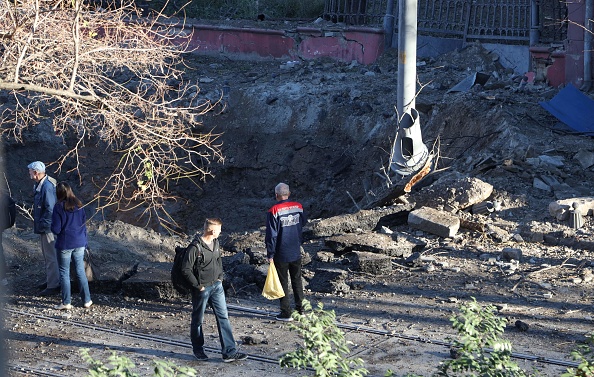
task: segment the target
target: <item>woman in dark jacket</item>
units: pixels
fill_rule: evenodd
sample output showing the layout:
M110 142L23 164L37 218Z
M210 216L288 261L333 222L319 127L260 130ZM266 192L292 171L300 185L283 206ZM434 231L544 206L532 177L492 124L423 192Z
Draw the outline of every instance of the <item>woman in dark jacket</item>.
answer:
M89 308L92 304L87 277L86 276L84 264L84 254L87 241L86 216L81 202L74 194L71 188L67 183L62 182L57 185L56 190L57 202L53 209L51 230L56 236L55 246L58 257L61 286L62 303L54 308L61 310L68 310L72 308L71 301L70 266L71 259L73 258L80 289L80 294L84 308Z

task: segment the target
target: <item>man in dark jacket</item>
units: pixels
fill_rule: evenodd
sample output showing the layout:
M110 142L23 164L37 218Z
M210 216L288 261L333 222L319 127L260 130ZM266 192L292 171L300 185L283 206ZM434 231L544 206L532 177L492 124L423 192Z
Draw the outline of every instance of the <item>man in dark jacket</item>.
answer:
M41 246L42 252L44 257L46 273L46 283L41 286L42 290L40 295L45 296L59 294L60 292L59 267L57 259L57 254L54 245L54 236L51 230L52 214L54 206L56 202L56 180L46 175L44 162L36 161L28 165L30 178L35 181L34 190L34 204L33 209L34 229L34 233L40 234Z
M280 314L275 319L282 321L292 321L289 295L288 294L288 279L290 275L293 294L295 302L295 308L298 312L302 313L302 302L304 297L301 274L301 257L302 229L307 221L301 204L294 201L289 201L290 192L288 184L280 183L275 187L275 197L278 202L268 210L265 241L268 260L274 262L281 284L286 295L280 299Z
M247 354L237 352L236 344L233 335L228 313L222 281L224 276L221 253L218 240L223 222L219 219L206 219L202 236L197 235L192 243L198 246L193 246L186 252L182 264L182 273L192 286L192 301L193 307L190 330L194 356L201 361L207 361L208 357L204 351L204 343L203 322L206 306L210 305L213 310L216 319L222 351L223 362L232 362L238 360L246 360Z

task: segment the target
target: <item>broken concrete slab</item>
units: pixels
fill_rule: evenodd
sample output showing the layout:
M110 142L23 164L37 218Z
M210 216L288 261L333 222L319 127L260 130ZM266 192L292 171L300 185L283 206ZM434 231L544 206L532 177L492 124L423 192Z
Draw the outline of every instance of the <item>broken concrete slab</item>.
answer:
M465 92L471 89L474 85L478 84L484 86L488 80L492 76L489 74L480 72L476 72L468 76L464 79L453 87L447 91L447 93L456 92Z
M522 255L522 250L518 248L504 248L502 251L501 256L502 260L508 261L508 262L512 260L521 261Z
M425 247L426 243L409 235L402 233L387 234L372 232L356 233L352 233L333 236L325 239L325 246L339 253L347 253L355 250L364 251L396 257L401 257L405 258L415 251L421 250Z
M487 233L491 238L492 239L497 242L506 242L510 240L512 236L509 232L495 225L491 224L486 224L486 231Z
M266 247L264 239L265 237L264 233L260 231L254 231L252 232L238 233L234 233L225 238L223 243L221 245L224 249L233 252L248 252L249 249L255 250L265 250Z
M355 232L361 230L368 231L381 228L383 226L394 226L406 224L408 214L413 208L415 204L409 203L376 208L368 210L362 210L355 213L336 216L324 219L315 219L310 221L304 230L304 240L331 236L339 234Z
M549 204L549 213L559 221L564 221L568 220L569 216L569 211L572 207L573 203L577 203L577 208L583 216L592 216L594 209L594 197L575 197L577 198L572 198L554 201Z
M101 270L99 276L91 282L89 284L91 291L95 293L99 293L112 294L120 290L121 286L121 282L136 273L137 265L126 265L119 262L108 262L106 263L101 263ZM73 285L76 285L76 279L74 279Z
M457 217L445 212L428 207L424 207L409 213L408 222L411 227L446 238L455 236L460 227L460 219Z
M317 269L313 278L309 281L308 288L317 292L326 293L340 293L338 292L347 293L351 287L344 282L348 275L347 271L334 268L320 268Z
M584 169L588 169L590 167L594 165L594 152L593 152L586 150L580 150L579 152L574 155L573 159L577 160L582 168Z
M560 156L539 155L541 156L537 157L540 159L540 162L546 164L559 168L564 166L564 157Z
M177 297L177 293L173 288L170 275L171 269L171 263L161 262L144 262L139 264L135 274L122 282L122 292L124 296L133 297L137 297L147 299L153 299Z
M350 260L351 259L357 270L363 272L368 273L372 275L382 275L390 273L392 270L392 264L390 256L375 253L360 251L354 251L348 256Z
M551 192L551 187L544 182L544 181L537 177L536 176L533 180L533 187L540 190L547 191Z
M493 186L477 178L465 176L458 173L451 173L440 178L430 186L423 188L416 193L411 194L411 198L416 204L415 208L430 207L447 211L452 212L470 207L475 204L483 202L489 198L493 191Z

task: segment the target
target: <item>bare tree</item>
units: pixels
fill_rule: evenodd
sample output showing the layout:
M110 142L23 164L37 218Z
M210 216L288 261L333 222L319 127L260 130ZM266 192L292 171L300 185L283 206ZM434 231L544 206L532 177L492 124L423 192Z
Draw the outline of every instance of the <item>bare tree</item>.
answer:
M21 141L25 128L37 125L43 117L50 115L56 136L78 135L78 140L56 163L60 172L68 159L74 159L77 171L81 166L79 155L85 139L91 137L121 156L111 175L105 182L97 182L97 208L102 209L115 204L120 211L146 205L144 214L157 215L162 223L174 223L164 210L164 200L171 198L167 186L171 180L187 178L197 183L210 175L208 164L223 160L217 135L201 130L200 117L215 105L198 98L199 88L182 80L183 66L182 54L188 51L189 37L181 25L175 25L159 14L149 19L142 18L131 0L111 4L103 8L77 0L0 0L0 90L9 91L14 97L14 103L4 107L0 121L4 133Z

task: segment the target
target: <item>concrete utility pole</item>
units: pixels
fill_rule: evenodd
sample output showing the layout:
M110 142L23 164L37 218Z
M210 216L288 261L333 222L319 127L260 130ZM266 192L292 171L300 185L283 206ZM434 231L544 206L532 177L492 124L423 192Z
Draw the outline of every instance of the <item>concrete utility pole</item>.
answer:
M586 0L585 9L584 34L584 81L581 90L588 92L592 89L593 84L592 61L593 37L592 33L594 33L594 21L591 20L594 18L594 0Z
M416 86L417 81L416 68L417 33L417 0L399 0L398 57L397 115L399 119L398 132L393 148L393 158L390 169L401 176L407 176L416 172L424 165L428 158L428 151L422 140L419 117L419 113L415 108Z

